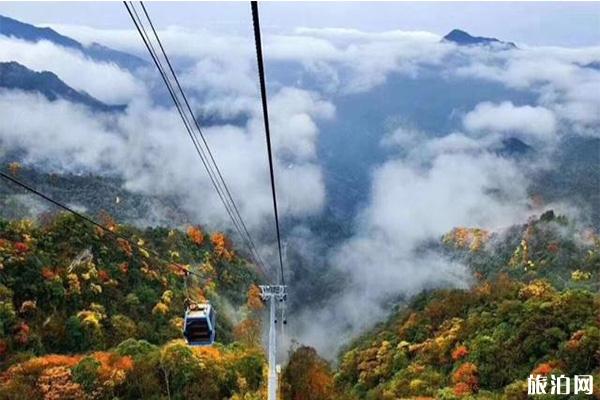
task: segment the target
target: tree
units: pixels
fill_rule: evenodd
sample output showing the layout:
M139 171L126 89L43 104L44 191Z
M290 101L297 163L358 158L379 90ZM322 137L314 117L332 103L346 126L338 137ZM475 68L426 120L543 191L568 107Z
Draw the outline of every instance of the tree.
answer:
M334 384L331 370L327 362L321 358L313 348L306 346L301 346L291 353L290 359L283 373L283 398L286 400L330 400L334 394Z
M38 386L44 400L83 399L86 397L80 385L72 380L71 370L64 366L58 366L44 370L38 380Z
M190 240L198 246L202 246L204 242L205 238L204 237L204 233L197 227L190 226L187 230L187 235Z
M468 362L463 364L456 370L452 376L452 380L455 385L454 390L455 394L460 396L475 393L478 391L479 387L478 370L476 365Z
M101 363L96 360L92 357L89 356L84 358L74 367L71 370L73 378L73 381L81 385L87 392L91 392L97 384Z
M121 342L126 339L135 337L137 332L137 328L135 322L130 318L125 315L119 314L113 315L110 319L110 323L112 330L111 342L116 344Z

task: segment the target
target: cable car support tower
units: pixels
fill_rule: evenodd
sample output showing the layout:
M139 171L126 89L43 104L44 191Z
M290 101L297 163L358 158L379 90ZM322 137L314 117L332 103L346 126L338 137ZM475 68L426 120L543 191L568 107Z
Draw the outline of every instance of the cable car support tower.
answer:
M278 305L286 302L287 292L285 285L260 285L261 292L261 296L264 302L268 304L269 310L269 322L268 345L268 400L276 400L278 391L277 350L277 315ZM282 323L286 323L284 318Z

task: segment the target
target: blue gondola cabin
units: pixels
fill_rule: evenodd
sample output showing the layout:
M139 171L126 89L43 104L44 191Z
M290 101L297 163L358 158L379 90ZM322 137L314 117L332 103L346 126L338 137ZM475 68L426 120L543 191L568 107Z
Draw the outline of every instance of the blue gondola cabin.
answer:
M210 304L192 304L187 307L185 314L184 327L183 334L188 344L192 346L209 346L214 343L216 335L216 313Z

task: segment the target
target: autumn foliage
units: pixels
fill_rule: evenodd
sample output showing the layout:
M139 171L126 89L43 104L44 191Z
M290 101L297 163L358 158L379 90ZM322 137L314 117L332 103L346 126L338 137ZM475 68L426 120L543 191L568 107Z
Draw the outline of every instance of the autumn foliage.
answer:
M24 398L49 400L68 399L100 400L127 399L258 399L263 390L264 357L260 348L260 294L254 273L242 258L234 257L233 246L223 234L215 234L209 242L198 228L184 232L159 228L142 230L116 223L107 213L102 216L105 221L131 240L119 239L93 228L69 215L45 216L43 225L25 221L0 221L0 400ZM191 349L182 340L184 303L188 295L199 300L223 301L238 309L243 309L243 324L236 326L226 308L219 310L218 342L213 348ZM195 273L185 290L182 268L193 269ZM169 261L157 258L154 254L165 254Z
M541 375L546 376L550 375L555 368L551 363L541 363L530 373L533 375Z
M187 235L190 240L197 245L200 246L204 243L204 233L198 227L190 226L187 230Z
M283 398L286 400L324 400L333 399L335 394L333 375L331 370L327 362L318 356L315 350L309 347L303 346L294 350L291 354L288 364L283 373Z
M468 349L467 350L466 346L458 346L452 353L452 360L456 361L461 359L465 357L469 354Z
M352 343L342 354L335 378L335 388L350 399L402 399L427 398L454 400L461 397L480 400L497 399L507 400L527 398L527 377L531 374L545 375L563 373L571 376L577 374L594 375L594 381L600 380L600 299L597 286L592 283L600 277L600 243L595 239L584 241L581 229L553 213L545 213L538 219L532 219L522 226L514 226L500 236L492 233L481 236L481 241L475 242L475 232L465 228L457 228L443 238L443 245L451 255L462 262L480 277L469 289L436 289L419 294L407 306L392 314L391 318Z
M460 228L455 228L449 233L442 238L443 242L461 249L466 249L473 252L479 251L482 247L490 239L490 233L484 229L474 228L458 227Z
M211 243L213 244L215 253L217 257L230 262L234 259L234 254L231 243L229 239L225 234L219 232L215 232L211 237Z
M476 365L472 363L467 362L459 366L452 376L452 380L454 384L454 390L455 394L460 395L464 395L473 393L477 392L478 388L478 371Z
M255 311L259 311L264 308L264 304L261 295L261 291L259 287L255 285L251 285L248 290L247 299L247 305L250 310Z

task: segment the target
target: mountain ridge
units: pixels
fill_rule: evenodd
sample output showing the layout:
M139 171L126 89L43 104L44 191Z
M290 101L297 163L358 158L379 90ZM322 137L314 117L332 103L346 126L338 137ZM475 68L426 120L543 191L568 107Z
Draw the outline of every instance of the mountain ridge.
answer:
M456 44L460 46L472 46L477 45L482 46L499 46L504 47L508 49L517 49L518 47L512 42L507 42L494 38L485 37L479 36L474 36L465 31L458 29L454 29L443 37L442 42L451 42Z
M95 61L116 63L119 67L132 70L149 65L145 60L134 55L107 47L97 43L86 46L76 40L61 34L49 27L38 27L34 25L22 22L12 18L0 15L0 35L11 37L31 42L37 42L45 40L60 46L76 50Z
M10 62L0 62L0 88L13 89L17 89L29 92L35 92L40 93L50 101L55 101L59 98L76 104L82 104L96 111L111 112L124 110L126 105L109 105L104 103L85 92L76 90L68 85L52 72L46 71L36 72L17 62L12 61Z

